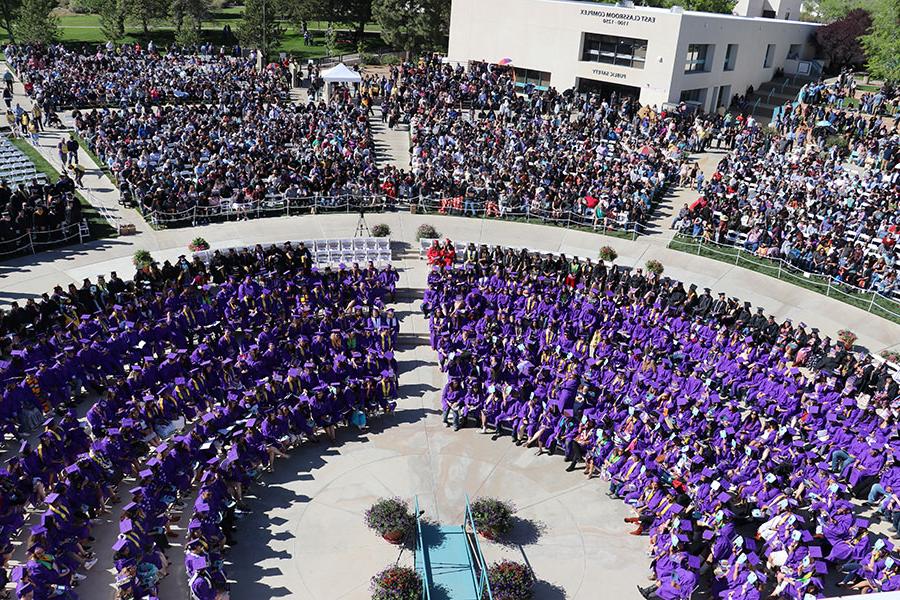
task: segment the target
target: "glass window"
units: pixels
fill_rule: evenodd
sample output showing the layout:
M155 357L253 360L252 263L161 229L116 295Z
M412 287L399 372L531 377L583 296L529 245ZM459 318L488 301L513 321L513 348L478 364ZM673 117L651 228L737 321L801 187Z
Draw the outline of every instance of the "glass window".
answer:
M709 65L708 58L711 58L711 45L705 44L690 44L688 47L685 66L685 73L709 72Z
M515 66L514 71L517 86L522 87L529 85L544 89L549 88L551 73L532 69L528 69Z
M697 89L683 90L680 95L680 102L698 104L702 105L705 99L706 93L706 88L695 88Z
M724 71L731 71L735 69L736 62L738 50L738 44L728 44L727 46L724 67Z
M585 33L583 37L583 47L581 60L634 68L643 69L645 64L647 47L647 40L589 33Z
M791 44L788 51L787 56L787 60L798 60L800 56L801 48L801 44Z
M774 44L768 44L765 56L764 63L764 68L770 68L773 64L776 45Z

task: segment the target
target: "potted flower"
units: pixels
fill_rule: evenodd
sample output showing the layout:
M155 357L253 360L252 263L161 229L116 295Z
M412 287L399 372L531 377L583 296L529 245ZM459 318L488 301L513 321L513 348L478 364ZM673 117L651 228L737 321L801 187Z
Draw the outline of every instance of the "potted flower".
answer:
M654 274L658 276L662 274L664 270L664 267L660 261L653 259L649 259L645 264L647 271Z
M851 350L858 337L855 333L847 329L842 329L837 332L837 339L847 350Z
M414 525L414 517L411 513L407 502L399 498L381 498L365 512L366 525L392 544L400 544Z
M390 227L386 224L382 223L378 223L372 227L372 236L377 237L386 237L390 236L391 232Z
M133 265L139 270L145 271L152 265L154 261L149 251L144 249L140 249L135 251L132 258Z
M513 504L494 498L477 498L471 505L472 515L477 529L486 539L493 540L509 532L512 528L512 516L515 511Z
M880 353L880 356L889 362L896 364L900 364L900 352L891 350L885 350Z
M613 248L609 246L602 246L599 251L599 257L602 261L607 262L614 262L618 256L617 252Z
M198 252L208 250L210 247L209 243L202 237L197 237L189 243L188 249L192 252Z
M396 565L391 565L373 577L371 581L372 600L420 600L422 593L422 582L421 577L415 569Z
M530 600L534 593L534 578L528 567L524 564L508 560L503 560L490 566L488 570L488 578L492 596L494 600ZM488 596L486 590L484 597Z
M440 235L436 229L432 225L428 224L423 224L418 227L416 235L416 240L427 239L436 239L440 237Z

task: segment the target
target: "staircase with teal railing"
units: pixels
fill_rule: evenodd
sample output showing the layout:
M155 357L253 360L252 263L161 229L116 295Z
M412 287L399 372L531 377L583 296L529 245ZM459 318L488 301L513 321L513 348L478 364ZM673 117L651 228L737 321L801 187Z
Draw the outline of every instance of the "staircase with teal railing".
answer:
M415 565L423 580L423 589L422 598L426 600L441 598L449 600L493 600L487 576L486 566L481 550L467 496L466 501L466 516L462 526L430 524L422 522L417 498L415 502L417 526Z

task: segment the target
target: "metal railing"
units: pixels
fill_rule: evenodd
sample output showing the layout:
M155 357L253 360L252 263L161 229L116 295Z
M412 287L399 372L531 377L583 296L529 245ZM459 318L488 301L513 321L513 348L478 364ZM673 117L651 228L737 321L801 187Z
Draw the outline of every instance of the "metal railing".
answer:
M390 210L408 210L416 213L503 220L514 220L585 229L599 233L616 232L633 240L645 232L646 226L643 222L629 220L624 213L614 213L601 217L586 206L564 209L546 208L533 199L519 201L510 207L502 200L468 201L462 196L437 196L392 197L385 195L359 195L351 194L336 196L319 195L299 197L290 197L283 193L269 195L261 201L249 202L238 202L233 198L222 199L216 206L196 206L179 211L148 211L143 214L153 228L193 226L222 221L283 216L297 216L307 214L352 213L362 209L368 212L384 212ZM667 187L662 186L656 193L662 195Z
M65 225L56 229L45 231L31 231L21 236L6 240L0 240L0 257L9 257L27 254L36 254L39 250L48 247L73 243L76 239L78 243L83 243L86 237L84 231L88 227L82 227L82 223L75 223L70 225Z
M465 532L471 526L471 537L473 546L471 549L475 559L477 593L476 597L480 599L486 595L488 600L493 600L488 573L487 567L478 539L478 534L475 522L472 513L468 494L466 494L466 509L465 520L463 526Z
M421 528L421 514L417 496L415 496L414 501L416 525L416 554L422 553L421 575L422 579L422 600L430 600L430 580L429 571L425 563L424 543Z
M672 240L670 245L673 249L700 254L704 252L711 254L714 259L751 269L801 287L805 287L865 310L870 313L882 316L896 322L900 322L900 301L895 290L892 297L873 290L866 290L822 274L806 271L781 258L762 257L737 245L724 244L680 234Z

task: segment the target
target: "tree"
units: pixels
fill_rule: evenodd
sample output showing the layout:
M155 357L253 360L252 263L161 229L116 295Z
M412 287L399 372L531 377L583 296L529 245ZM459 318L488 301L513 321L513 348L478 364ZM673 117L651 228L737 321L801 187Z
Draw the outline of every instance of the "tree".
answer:
M816 32L816 41L823 52L826 58L830 60L832 67L857 67L864 64L866 57L860 40L870 29L872 22L870 14L865 9L854 9L842 18L828 25L818 28Z
M58 35L58 19L50 13L57 5L56 0L23 0L14 23L15 36L20 43L49 43L55 41Z
M900 82L900 0L881 0L873 3L872 18L872 26L870 32L862 38L863 49L865 49L869 74L875 78L894 83Z
M173 22L175 26L175 41L182 45L192 45L200 42L202 30L202 24L208 13L209 5L209 0L172 0L171 11Z
M670 8L676 5L680 6L687 10L726 14L731 14L736 3L736 0L646 0L643 5L660 8Z
M869 8L873 2L879 0L805 0L803 4L803 11L814 20L820 22L829 23L843 18L848 15L851 11L861 8Z
M8 41L15 44L15 38L14 25L15 17L20 7L20 0L0 0L0 25L6 30Z
M166 0L126 0L126 10L128 18L140 25L144 34L149 34L149 27L151 22L165 17L168 9L168 4Z
M125 35L125 30L126 8L124 0L99 0L91 3L93 12L95 12L99 15L99 19L101 31L107 39L116 42L120 41Z
M265 58L267 59L271 51L276 48L283 35L283 30L277 20L277 5L271 0L247 0L242 21L237 33L239 39L243 45L257 48L262 51Z
M381 27L381 35L385 42L394 47L410 53L428 48L436 48L444 44L449 28L450 3L445 0L374 0L371 10L376 21Z

